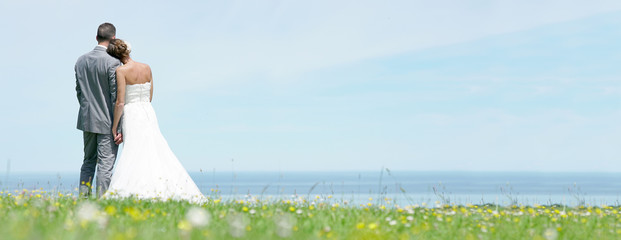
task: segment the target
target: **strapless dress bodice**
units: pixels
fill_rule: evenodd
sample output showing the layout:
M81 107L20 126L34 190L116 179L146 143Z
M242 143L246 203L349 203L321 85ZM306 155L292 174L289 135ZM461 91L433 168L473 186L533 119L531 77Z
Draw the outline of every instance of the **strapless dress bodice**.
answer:
M125 104L135 103L140 102L150 102L150 100L151 82L145 82L147 83L138 84L126 85Z

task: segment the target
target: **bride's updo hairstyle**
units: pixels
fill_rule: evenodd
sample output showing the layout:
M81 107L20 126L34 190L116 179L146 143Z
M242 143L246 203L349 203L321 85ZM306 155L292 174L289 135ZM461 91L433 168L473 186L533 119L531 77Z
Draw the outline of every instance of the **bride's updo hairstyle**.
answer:
M107 53L116 58L122 61L128 58L131 51L131 50L127 43L120 39L111 39L107 49Z

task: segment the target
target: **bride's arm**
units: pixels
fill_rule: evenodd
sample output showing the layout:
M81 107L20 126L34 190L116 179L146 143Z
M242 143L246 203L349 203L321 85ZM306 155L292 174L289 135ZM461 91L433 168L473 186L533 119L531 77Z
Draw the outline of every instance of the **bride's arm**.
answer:
M152 101L153 93L153 82L152 73L150 68L151 67L147 65L149 72L149 78L151 83L150 96L150 101Z
M126 84L124 73L118 67L116 71L117 85L117 96L116 105L114 111L114 117L112 129L112 133L115 138L117 135L118 124L119 124L121 116L123 112L125 96Z

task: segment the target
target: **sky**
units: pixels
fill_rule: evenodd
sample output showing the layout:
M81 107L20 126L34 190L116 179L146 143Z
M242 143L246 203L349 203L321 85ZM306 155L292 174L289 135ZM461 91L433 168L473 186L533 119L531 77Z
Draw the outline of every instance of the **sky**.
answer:
M2 86L0 128L0 172L78 172L82 161L82 133L75 128L79 106L75 94L74 64L78 57L94 48L97 25L111 21L117 28L117 37L131 42L134 60L150 64L154 77L154 105L162 132L181 163L190 171L373 171L381 169L417 171L569 171L621 172L621 27L621 1L418 1L104 1L22 1L2 0L0 4L0 69Z

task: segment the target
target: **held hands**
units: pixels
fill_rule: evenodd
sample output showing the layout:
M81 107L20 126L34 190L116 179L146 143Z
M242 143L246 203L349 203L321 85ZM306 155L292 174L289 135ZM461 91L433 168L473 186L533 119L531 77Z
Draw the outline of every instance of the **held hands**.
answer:
M115 144L119 145L123 142L123 138L122 133L113 133L114 139Z

